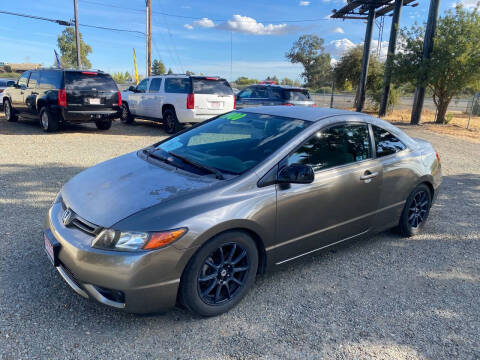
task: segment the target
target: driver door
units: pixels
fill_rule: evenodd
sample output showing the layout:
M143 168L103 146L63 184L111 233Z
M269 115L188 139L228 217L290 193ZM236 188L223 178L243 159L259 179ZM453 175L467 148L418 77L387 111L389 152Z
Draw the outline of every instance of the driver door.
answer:
M146 91L147 91L149 79L145 78L137 85L135 93L129 94L129 108L131 113L138 116L147 116L144 104Z
M276 253L275 258L284 260L364 234L369 230L379 199L379 190L382 179L382 167L372 156L372 148L368 125L364 123L343 123L318 131L295 151L280 163L279 169L293 163L307 164L313 168L316 177L312 184L297 184L277 185L277 218L276 229L278 244L274 246Z
M11 102L12 106L17 113L22 114L26 111L27 108L24 99L25 92L27 88L28 82L29 77L31 72L27 71L22 74L17 83L17 87L13 88L10 92L11 96Z

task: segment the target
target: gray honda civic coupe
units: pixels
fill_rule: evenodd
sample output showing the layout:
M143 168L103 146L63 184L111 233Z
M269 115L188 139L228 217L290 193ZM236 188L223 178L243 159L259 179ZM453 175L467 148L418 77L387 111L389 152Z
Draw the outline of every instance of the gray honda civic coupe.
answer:
M78 174L64 185L48 212L43 237L46 253L64 280L80 295L112 307L135 313L151 313L165 310L178 303L203 316L213 316L229 310L241 300L252 286L258 274L339 243L368 236L395 227L402 236L413 236L423 229L441 181L440 158L429 142L411 138L393 125L365 114L332 109L272 106L246 109L227 113L195 126L151 146L101 163Z

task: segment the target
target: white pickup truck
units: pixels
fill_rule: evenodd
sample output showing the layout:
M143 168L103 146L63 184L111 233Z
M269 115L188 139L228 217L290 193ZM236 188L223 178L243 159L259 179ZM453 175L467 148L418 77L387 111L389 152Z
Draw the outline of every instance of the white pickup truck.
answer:
M162 75L160 76L152 76L144 79L135 87L131 86L127 91L122 92L122 105L121 120L125 123L131 123L135 118L139 118L163 122L165 131L171 135L180 129L180 124L201 122L216 116L230 111L235 108L235 97L232 89L226 80L218 77L181 75Z

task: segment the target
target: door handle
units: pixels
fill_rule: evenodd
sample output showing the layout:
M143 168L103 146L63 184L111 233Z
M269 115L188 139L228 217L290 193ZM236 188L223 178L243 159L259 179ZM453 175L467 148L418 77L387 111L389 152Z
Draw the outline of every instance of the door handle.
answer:
M367 170L366 172L365 170L364 176L363 174L360 178L360 180L370 180L378 175L378 172L371 172Z

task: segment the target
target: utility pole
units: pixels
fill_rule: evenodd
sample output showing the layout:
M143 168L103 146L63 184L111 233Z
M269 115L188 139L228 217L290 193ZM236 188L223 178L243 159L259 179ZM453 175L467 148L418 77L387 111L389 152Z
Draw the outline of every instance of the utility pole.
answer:
M151 0L146 0L146 17L147 15L146 22L146 40L147 44L146 49L147 56L146 57L146 72L147 76L151 76Z
M365 35L363 56L362 63L362 70L356 107L356 112L361 112L364 106L366 94L366 86L367 82L368 70L370 55L371 39L372 41L373 24L375 19L375 15L376 11L374 6L371 6L368 12L367 26Z
M77 4L77 0L74 0L74 12L75 32L76 43L77 63L77 67L80 68L82 67L81 58L80 40L80 36L78 28L78 15Z
M431 58L431 54L433 50L434 38L439 10L440 0L431 0L430 4L427 24L423 43L422 64L421 74L419 77L414 97L414 102L411 117L411 124L416 125L420 123L422 110L423 108L425 93L425 82L427 78L427 73L428 69L425 67L427 62Z
M382 117L386 115L388 104L388 100L390 91L391 79L392 75L393 61L395 53L398 34L399 24L400 17L403 4L403 0L395 0L394 9L392 20L389 43L387 57L385 64L385 70L381 103L380 106L379 116Z

